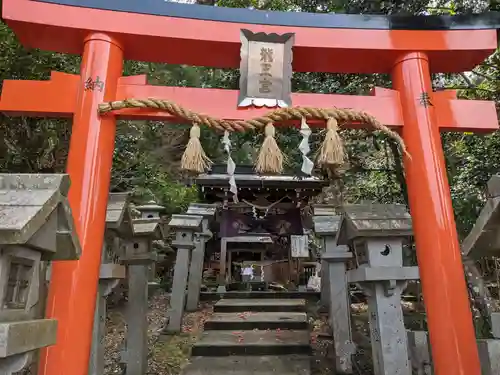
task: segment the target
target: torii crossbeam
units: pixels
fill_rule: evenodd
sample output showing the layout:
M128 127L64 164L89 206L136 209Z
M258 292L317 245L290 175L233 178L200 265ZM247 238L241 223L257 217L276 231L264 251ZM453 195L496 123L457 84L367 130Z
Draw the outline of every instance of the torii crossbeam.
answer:
M144 76L122 77L123 59L227 68L239 68L240 29L248 29L254 32L295 33L293 70L302 72L387 73L392 75L393 89L374 89L371 96L293 94L293 105L323 107L347 107L368 112L385 124L401 132L411 157L405 160L406 176L436 375L480 375L480 368L440 138L440 131L488 132L498 129L497 113L493 102L458 100L454 92L433 92L430 74L437 72L460 72L469 70L489 56L497 47L497 29L500 19L496 13L458 17L439 16L425 17L312 14L291 12L269 12L171 3L161 0L123 1L75 0L3 0L3 18L25 46L66 53L83 54L80 76L54 72L49 81L5 81L0 102L0 111L13 115L73 117L73 125L68 162L68 171L72 180L70 199L83 251L80 261L54 263L46 315L59 319L58 344L42 352L39 375L87 375L89 353L114 143L116 119L170 119L166 113L149 110L121 110L114 115L98 116L99 103L133 97L154 97L168 99L201 113L227 119L246 119L263 113L258 109L237 110L236 105L238 92L227 90L149 86ZM85 84L89 81L100 83L91 89Z

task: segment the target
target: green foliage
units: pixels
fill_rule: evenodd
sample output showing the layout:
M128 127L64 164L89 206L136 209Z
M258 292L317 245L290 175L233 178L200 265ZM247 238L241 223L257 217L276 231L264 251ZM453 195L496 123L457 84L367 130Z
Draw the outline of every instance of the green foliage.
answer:
M153 199L164 205L168 214L180 213L186 210L189 203L195 201L198 193L194 187L189 188L176 180L173 171L168 172L162 164L161 159L167 151L162 148L163 133L165 129L162 124L157 123L135 122L119 122L116 136L112 178L111 183L111 191L131 191L136 200L143 202Z
M500 155L500 132L487 135L474 135L470 133L448 133L443 135L443 146L448 169L448 176L450 181L452 197L455 211L458 232L463 238L471 228L486 198L486 184L491 176L499 171L498 162ZM458 88L461 97L470 99L487 100L494 100L498 105L500 98L500 57L497 51L488 60L468 74L463 74L448 80L450 82L445 84L445 88Z

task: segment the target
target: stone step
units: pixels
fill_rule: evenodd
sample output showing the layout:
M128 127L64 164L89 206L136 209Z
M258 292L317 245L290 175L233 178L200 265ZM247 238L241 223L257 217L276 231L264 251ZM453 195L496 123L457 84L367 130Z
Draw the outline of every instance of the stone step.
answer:
M301 299L220 299L214 306L214 312L217 313L244 312L250 311L255 312L306 312L306 307L305 300Z
M182 375L252 375L256 374L263 375L310 375L310 357L301 355L284 355L282 356L263 356L257 357L253 356L249 357L241 356L215 357L195 357L191 358L191 362L183 369Z
M307 291L309 292L287 291L229 291L224 293L210 292L200 292L200 300L203 301L219 300L222 296L225 299L241 299L245 298L268 299L305 299L313 301L319 300L320 296L320 292L315 292Z
M311 353L310 338L309 332L304 330L297 331L287 330L280 331L270 330L235 331L229 330L215 330L213 331L205 331L193 347L191 352L192 356L224 356L241 355L256 356L275 355L298 354L308 355Z
M308 329L308 325L307 314L303 312L246 312L242 313L214 313L204 324L204 330L251 330L256 329L261 330L274 329L281 329L304 330Z

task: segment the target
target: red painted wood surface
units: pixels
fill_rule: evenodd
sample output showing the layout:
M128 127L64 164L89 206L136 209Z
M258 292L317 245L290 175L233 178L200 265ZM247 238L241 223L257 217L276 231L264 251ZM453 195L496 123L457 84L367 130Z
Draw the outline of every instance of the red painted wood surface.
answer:
M357 73L390 72L393 64L400 54L413 51L425 51L431 60L431 72L460 72L469 70L481 62L497 49L496 30L464 30L442 31L336 29L258 25L168 17L65 6L26 0L3 0L3 17L24 45L52 51L81 54L83 46L82 41L90 31L104 32L114 36L124 47L124 59L225 68L238 68L240 63L240 29L245 28L254 32L295 33L293 69L298 72L350 72Z
M58 319L57 344L41 350L40 358L39 375L88 375L89 359L101 257L105 228L105 223L115 139L116 118L112 117L100 117L96 109L99 103L113 98L116 94L117 84L122 72L123 58L122 50L113 39L101 34L93 34L86 39L81 69L81 77L57 74L53 76L55 82L64 81L73 82L73 87L80 88L72 92L74 115L67 165L67 170L71 179L71 187L68 195L77 233L82 247L82 254L79 260L52 263L51 278L46 308L46 317ZM86 79L95 80L98 75L104 84L103 90L83 90ZM64 91L51 98L55 101L68 101L59 94L69 93ZM71 84L61 86L71 87Z
M75 110L80 81L80 76L56 72L52 72L50 81L32 81L6 80L0 98L0 111L14 115L46 116L51 117L71 117ZM236 107L238 91L222 89L206 89L179 87L171 87L147 85L145 75L120 78L115 100L130 98L146 98L151 97L171 100L189 109L218 118L237 120L243 120L262 115L270 111L268 108L240 109ZM371 114L384 124L392 128L399 128L404 126L398 91L376 87L370 96L296 93L292 95L294 106L311 106L323 108L351 108L365 111ZM436 109L437 123L441 131L490 132L498 129L497 115L494 103L489 101L461 100L457 99L454 91L433 92L431 100ZM165 112L140 109L127 109L114 112L119 119L146 120L182 121ZM359 124L347 124L348 127L359 127ZM312 121L313 125L325 125Z
M394 87L399 90L405 123L402 135L412 159L405 158L405 171L410 209L415 237L417 256L430 336L434 371L436 375L480 375L481 371L467 289L464 275L461 252L458 239L445 163L439 131L437 127L437 104L425 106L413 99L422 92L430 92L432 88L427 56L422 53L413 53L405 56L396 64L392 75Z

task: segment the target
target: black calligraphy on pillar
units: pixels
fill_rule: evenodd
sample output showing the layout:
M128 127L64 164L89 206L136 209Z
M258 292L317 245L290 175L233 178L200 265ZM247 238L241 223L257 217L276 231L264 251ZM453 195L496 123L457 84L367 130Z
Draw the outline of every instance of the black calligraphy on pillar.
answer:
M272 66L273 61L274 63L274 52L272 48L262 47L260 53L261 70L260 74L259 85L259 93L267 94L272 92L272 74L270 73Z
M425 107L433 106L430 96L427 92L424 92L420 94L419 101L420 105L424 106Z
M104 87L104 82L100 80L100 78L98 75L95 80L89 77L85 82L84 87L85 91L93 91L97 90L101 92L103 91Z

